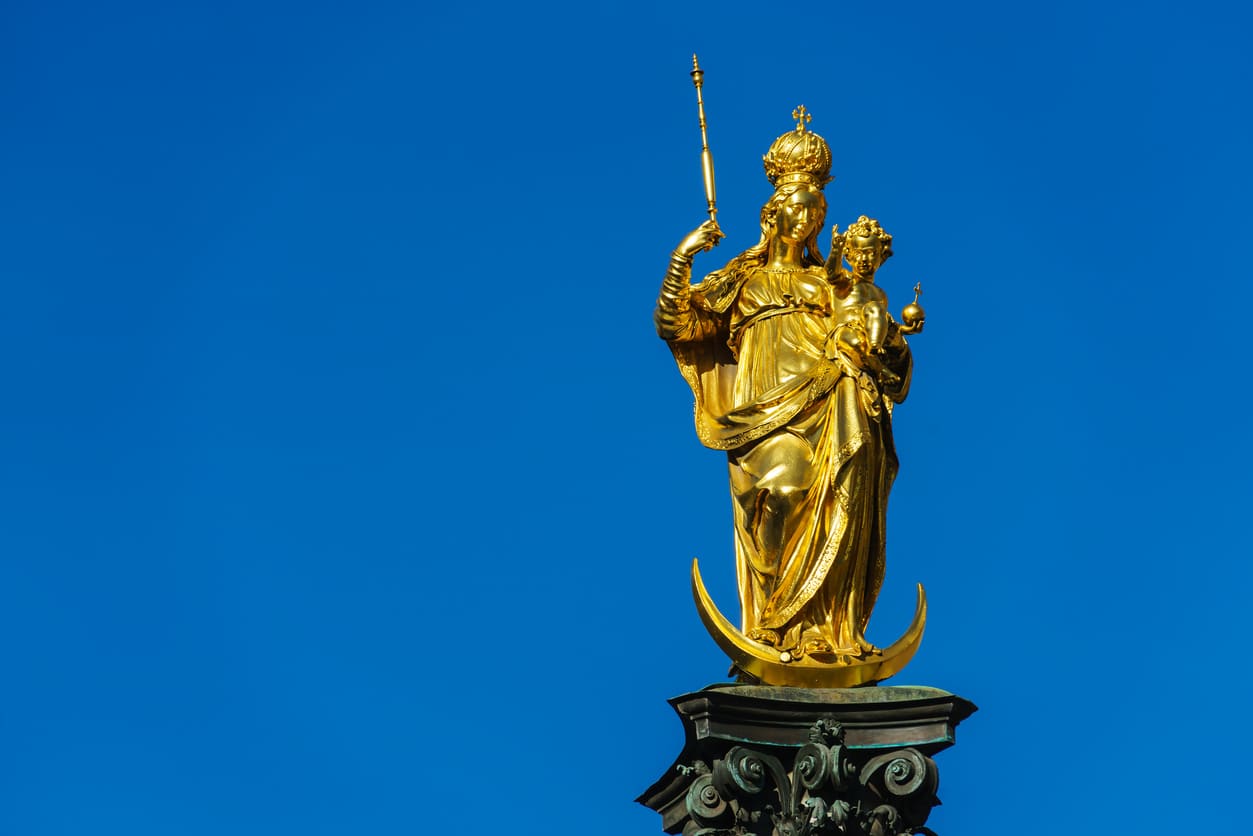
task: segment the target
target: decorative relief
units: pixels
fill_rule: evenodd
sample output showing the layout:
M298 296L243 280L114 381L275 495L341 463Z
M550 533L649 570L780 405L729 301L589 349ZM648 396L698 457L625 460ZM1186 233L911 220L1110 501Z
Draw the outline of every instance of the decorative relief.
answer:
M938 771L933 760L910 747L875 755L846 749L842 725L832 720L819 720L810 730L810 741L794 752L765 753L746 746L734 746L711 764L700 761L677 769L694 778L684 799L687 817L682 830L683 836L817 836L822 833L849 836L902 836L906 834L935 834L923 825L937 803Z

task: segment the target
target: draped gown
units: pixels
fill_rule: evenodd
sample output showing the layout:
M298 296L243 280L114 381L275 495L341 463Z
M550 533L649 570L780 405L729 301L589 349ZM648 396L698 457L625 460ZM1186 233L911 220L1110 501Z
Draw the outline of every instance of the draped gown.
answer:
M896 376L886 385L836 348L832 333L840 298L821 268L774 270L757 267L729 277L716 274L684 294L674 310L658 309L657 322L695 396L695 428L703 445L727 452L733 501L738 586L744 635L794 654L863 656L876 651L863 634L884 576L886 500L898 467L890 425L892 405L907 395L912 362L909 350L895 323L891 323L882 364Z

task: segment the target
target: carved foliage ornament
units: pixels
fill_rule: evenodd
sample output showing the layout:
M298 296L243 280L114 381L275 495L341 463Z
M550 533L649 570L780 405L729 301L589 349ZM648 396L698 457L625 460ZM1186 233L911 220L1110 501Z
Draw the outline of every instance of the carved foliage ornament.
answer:
M710 765L700 761L679 770L694 777L684 801L688 818L683 827L683 836L817 836L822 833L848 836L902 836L906 834L934 834L924 825L932 807L937 804L938 774L934 761L912 748L903 748L863 759L843 745L843 730L838 722L822 720L811 728L809 742L796 751L789 767L781 757L742 746L733 747Z

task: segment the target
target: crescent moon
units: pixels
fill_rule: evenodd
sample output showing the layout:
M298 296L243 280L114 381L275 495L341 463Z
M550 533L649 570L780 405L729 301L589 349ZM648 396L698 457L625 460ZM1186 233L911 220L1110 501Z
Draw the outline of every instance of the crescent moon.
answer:
M919 647L925 627L927 605L924 587L918 583L916 610L911 624L900 638L877 655L847 663L821 663L805 659L783 662L779 652L763 644L749 640L718 610L705 588L698 567L698 562L694 558L692 566L692 590L700 617L713 639L739 669L768 685L813 688L848 688L883 680L899 672L911 659Z

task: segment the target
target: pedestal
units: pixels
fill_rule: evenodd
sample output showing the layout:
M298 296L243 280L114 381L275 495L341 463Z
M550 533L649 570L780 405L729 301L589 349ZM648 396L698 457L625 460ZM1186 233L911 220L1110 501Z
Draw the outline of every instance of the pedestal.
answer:
M842 689L808 689L729 684L713 686L669 700L683 723L686 740L675 764L636 800L661 814L664 832L689 836L804 836L815 834L894 836L929 831L924 826L932 807L938 804L938 772L932 756L954 743L955 726L977 709L971 702L939 689L907 686Z

